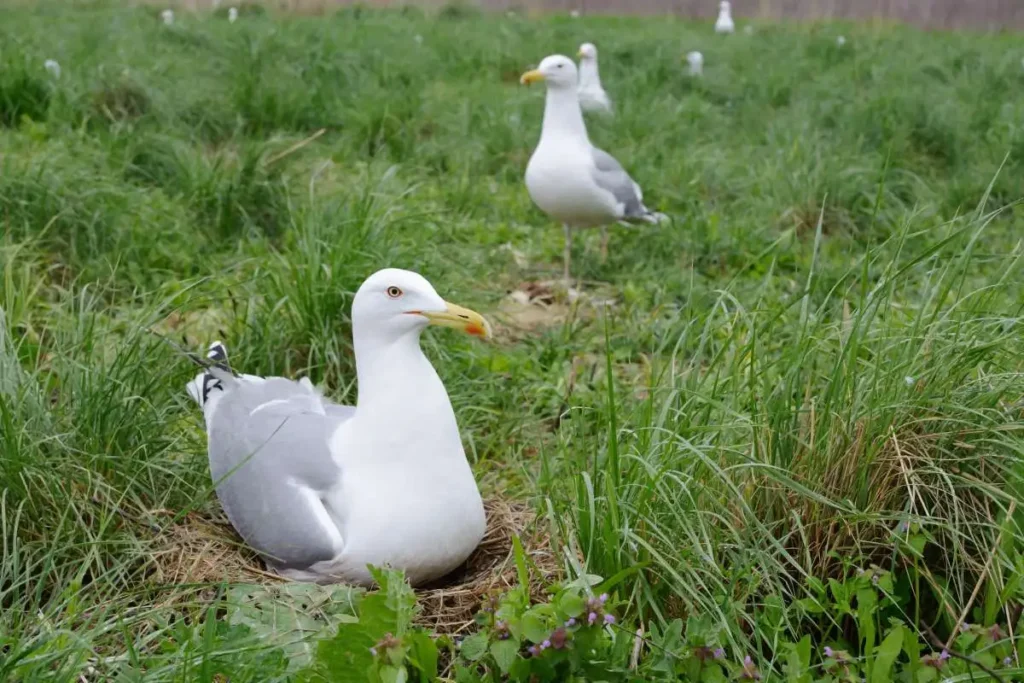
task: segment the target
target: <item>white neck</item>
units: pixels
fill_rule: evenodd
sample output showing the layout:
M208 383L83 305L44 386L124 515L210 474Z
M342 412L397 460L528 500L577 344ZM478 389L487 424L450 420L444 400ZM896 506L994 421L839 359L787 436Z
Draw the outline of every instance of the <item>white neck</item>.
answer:
M579 70L579 88L585 88L594 87L601 88L597 62L597 58L591 59L587 58L580 61Z
M557 138L567 138L584 142L589 145L589 140L576 89L572 88L549 87L547 90L541 137L541 143L547 135L551 135Z
M419 331L412 331L396 338L353 329L353 337L358 385L357 411L362 414L390 414L391 419L400 419L411 405L418 405L425 401L439 403L450 406L445 388L433 367L421 350L419 343Z

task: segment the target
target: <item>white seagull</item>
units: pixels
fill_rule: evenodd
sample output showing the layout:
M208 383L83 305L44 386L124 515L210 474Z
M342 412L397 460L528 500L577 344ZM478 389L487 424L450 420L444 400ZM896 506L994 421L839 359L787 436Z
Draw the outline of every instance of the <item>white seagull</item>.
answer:
M162 20L165 25L172 25L174 21L174 13L172 9L164 9L160 15Z
M703 69L704 59L702 53L698 51L692 51L687 54L687 60L689 67L689 74L692 76L701 76L703 73Z
M577 70L573 60L561 55L552 55L544 59L537 69L524 73L521 78L522 85L542 81L548 86L540 140L528 164L525 177L526 186L533 201L542 211L563 224L565 237L563 277L569 283L573 228L602 227L602 257L607 255L607 225L616 222L634 222L657 223L666 217L649 210L643 203L642 191L614 157L590 144L577 93Z
M578 50L579 64L579 76L578 95L581 108L588 112L599 112L611 114L612 110L612 104L601 84L598 68L597 55L597 47L591 43L583 43Z
M466 457L452 405L441 380L419 346L420 333L429 325L451 327L487 339L491 328L479 314L444 301L425 278L408 270L384 269L370 276L355 293L351 316L358 389L356 406L342 406L325 399L308 380L238 375L228 367L226 349L219 341L210 346L207 369L188 384L189 393L203 409L208 435L209 464L219 500L236 531L277 573L294 580L369 584L373 581L366 565L401 569L415 586L443 576L460 565L478 545L485 531L485 514L478 488Z
M715 32L721 34L732 34L735 30L735 26L731 14L731 3L727 0L722 0L720 3L719 15L715 23Z
M228 10L228 19L229 23L234 23L238 18L238 9L235 7L230 7Z
M61 74L61 68L59 64L56 60L51 59L47 59L44 63L44 68L52 77L56 78L60 78Z

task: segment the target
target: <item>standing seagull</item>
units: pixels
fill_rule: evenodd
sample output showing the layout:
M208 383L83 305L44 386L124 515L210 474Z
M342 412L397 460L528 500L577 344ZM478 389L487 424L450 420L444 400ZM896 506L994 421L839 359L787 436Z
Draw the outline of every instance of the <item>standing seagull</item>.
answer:
M687 54L687 59L689 66L689 74L692 76L701 76L703 73L703 69L704 59L702 53L698 51L692 51Z
M577 93L577 69L573 61L561 54L544 58L537 69L524 73L521 78L522 85L542 81L548 86L540 140L528 164L525 177L526 186L533 201L542 211L563 224L565 236L563 277L569 283L573 228L602 227L602 257L607 256L608 224L621 221L657 223L666 217L649 210L643 203L641 190L619 163L609 154L591 145L583 118Z
M732 34L735 30L735 26L731 14L731 3L727 0L720 1L720 9L718 17L715 24L715 32L721 34Z
M579 78L578 95L581 108L590 113L595 111L610 114L612 110L612 104L601 84L598 68L596 45L589 43L584 43L579 47L578 56L580 60L579 67Z
M174 13L172 9L166 9L161 12L161 18L164 24L169 26L173 24L174 20Z
M373 581L366 565L401 568L414 586L444 576L463 562L478 545L485 531L485 514L479 491L464 451L454 411L443 383L420 347L420 334L429 325L448 326L482 338L490 336L489 324L477 313L445 302L424 277L406 270L384 269L370 276L354 295L351 318L358 391L356 406L342 406L326 400L308 380L238 375L227 365L227 351L219 341L211 345L204 371L188 384L188 392L202 408L206 423L211 473L221 505L240 536L264 558L270 568L291 579L326 583L341 581L367 585Z

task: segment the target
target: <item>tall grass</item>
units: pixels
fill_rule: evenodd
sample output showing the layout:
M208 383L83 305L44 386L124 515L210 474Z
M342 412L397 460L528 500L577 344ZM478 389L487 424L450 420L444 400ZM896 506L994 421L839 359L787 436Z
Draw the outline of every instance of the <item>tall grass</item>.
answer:
M799 601L848 567L892 562L897 525L920 522L935 539L920 564L926 591L907 609L942 631L981 581L996 585L1021 562L1021 529L1003 517L1021 497L1024 453L1021 227L1024 80L1013 37L922 33L910 29L764 25L753 35L717 40L704 25L662 20L504 16L352 8L317 18L247 12L233 25L221 15L181 13L168 28L148 9L46 4L0 11L0 205L3 325L0 336L0 677L21 680L135 677L150 680L269 680L281 656L223 621L222 585L161 585L153 557L163 529L189 512L215 514L200 421L182 388L195 370L149 330L196 347L222 337L243 372L311 376L339 400L356 397L347 308L362 278L382 266L411 267L431 279L444 297L492 314L501 324L500 342L490 347L441 332L423 340L450 392L484 493L528 499L536 505L569 569L619 577L633 617L651 625L682 614L710 614L726 627L737 649L775 654L778 640L831 627ZM518 73L550 52L570 53L585 39L597 43L616 118L589 121L593 140L616 155L645 189L645 199L676 220L657 230L616 230L607 264L586 235L574 260L591 296L525 332L502 300L511 288L558 273L562 234L530 205L521 176L540 129L541 94L517 86ZM706 76L698 82L685 76L681 57L692 48L705 52ZM61 78L47 76L44 59L61 62Z

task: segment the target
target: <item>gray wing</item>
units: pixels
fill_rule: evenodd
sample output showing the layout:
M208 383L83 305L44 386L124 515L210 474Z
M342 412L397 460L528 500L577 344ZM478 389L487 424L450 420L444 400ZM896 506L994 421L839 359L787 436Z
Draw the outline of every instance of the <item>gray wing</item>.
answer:
M340 424L350 418L354 409L334 404L325 405L310 385L279 378L270 378L263 382L242 382L221 399L210 423L209 454L211 472L221 504L233 525L245 541L273 564L282 567L308 567L316 562L331 559L340 552L342 541L335 521L320 497L339 482L341 471L330 453L329 439Z
M607 153L592 146L593 158L595 166L592 176L596 184L603 189L611 193L623 207L623 219L635 218L642 219L650 213L642 201L643 197L640 189L616 159Z

